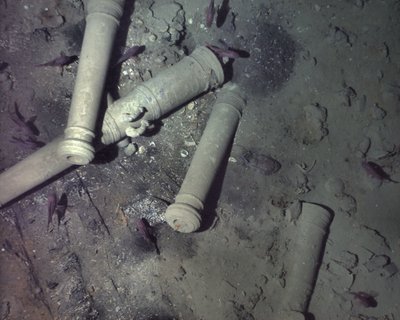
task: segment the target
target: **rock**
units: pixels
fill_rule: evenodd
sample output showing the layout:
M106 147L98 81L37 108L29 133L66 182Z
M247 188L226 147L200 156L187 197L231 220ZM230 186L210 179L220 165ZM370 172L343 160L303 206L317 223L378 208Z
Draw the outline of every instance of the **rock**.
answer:
M302 206L300 201L298 200L296 200L286 209L285 214L287 218L288 216L289 221L296 221L300 215L301 214Z
M340 258L333 260L337 263L343 267L348 270L352 270L353 268L357 267L359 259L357 255L358 254L353 253L349 251L344 251L340 256Z
M324 282L326 282L336 291L341 291L350 289L354 281L354 275L352 272L336 262L337 261L332 261L327 264L327 272L322 273L321 276Z
M65 19L63 15L61 15L58 7L55 3L53 6L49 6L42 9L38 12L37 19L39 20L42 27L53 28L57 28L63 25L65 21Z
M243 157L244 165L247 167L252 168L261 173L265 175L271 175L277 172L281 167L280 163L278 161L267 155L258 153L255 153L249 150L243 155Z
M232 150L232 156L237 160L240 165L258 172L264 175L271 175L275 173L280 170L281 164L276 160L270 156L256 151L255 150L247 149L239 145L236 145L234 150Z
M185 12L180 4L176 2L161 4L154 2L149 9L150 10L150 14L148 18L145 22L146 27L150 30L151 34L154 35L154 41L158 38L162 39L167 42L171 42L173 44L179 43L185 35Z
M364 240L367 245L368 243L368 247L367 250L370 252L380 252L388 250L391 250L391 248L386 237L377 230L365 225L360 225L360 229L364 234L365 240Z
M328 192L332 194L336 197L343 197L345 188L344 182L339 178L334 177L329 179L328 180L325 184L325 187Z
M343 41L348 42L349 37L347 33L340 28L339 27L335 27L334 30L333 35L334 33L334 40L337 42L341 42Z
M397 273L398 271L398 267L393 263L389 263L389 264L383 267L383 275L386 277L390 277Z
M383 59L384 57L389 63L391 59L390 58L390 50L389 45L385 42L383 42L379 49L381 55Z
M373 118L373 119L377 120L381 120L385 118L387 114L385 110L380 107L378 103L375 103L373 107L371 109L371 114Z
M308 105L303 108L304 111L306 116L306 120L310 122L325 122L327 118L327 112L326 108L322 107L318 104L310 104L312 105Z
M182 281L186 274L187 273L183 266L180 266L177 271L177 276L174 278L178 281Z
M355 198L350 195L346 194L343 194L340 198L341 200L339 206L339 210L348 214L349 215L351 215L357 212L357 203L355 199Z
M346 87L344 91L345 103L346 106L350 107L355 104L354 103L354 102L357 98L357 93L355 89L353 87L349 86L347 87Z
M339 45L343 44L345 45L352 46L353 42L354 35L352 34L350 37L350 33L342 28L337 26L330 26L332 27L331 31L331 35L330 37L332 42Z
M357 150L357 156L360 158L365 158L365 157L369 150L371 145L371 139L368 137L364 137L364 138L359 144Z
M291 178L293 184L295 188L295 193L298 194L303 194L307 193L312 190L311 189L309 185L309 181L307 176L305 173L298 171L294 173Z
M184 158L188 157L189 153L187 150L183 149L180 150L180 155L183 159Z
M389 257L385 255L375 255L371 257L370 260L365 263L364 264L364 265L370 273L371 272L372 272L383 267L388 264L389 260Z
M148 39L149 39L150 42L155 42L157 40L157 36L155 34L151 34Z
M138 151L138 148L136 144L134 143L129 143L124 149L124 151L125 155L130 156L134 154Z
M327 135L328 135L328 131L326 127L327 113L327 109L317 104L306 105L303 109L304 113L304 118L298 120L299 122L300 135L302 136L302 143L307 145L319 142Z
M138 153L140 154L144 154L146 151L146 147L142 146L141 145L138 149Z

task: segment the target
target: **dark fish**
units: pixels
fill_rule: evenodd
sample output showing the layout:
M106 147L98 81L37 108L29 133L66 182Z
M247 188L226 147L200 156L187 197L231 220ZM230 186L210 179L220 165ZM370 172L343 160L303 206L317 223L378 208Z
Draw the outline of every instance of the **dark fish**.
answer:
M275 173L281 169L281 165L278 161L267 155L253 152L247 149L240 157L241 162L244 166L255 170L265 175L271 175Z
M35 150L44 146L45 144L46 143L37 140L36 137L32 136L28 136L23 138L19 137L12 136L12 137L9 142L19 145L19 147L24 148L31 150Z
M226 57L231 59L235 59L240 57L240 55L236 50L228 49L223 49L214 45L206 44L206 47L210 49L212 51L219 57L221 58Z
M8 112L11 119L17 126L18 136L12 136L10 142L18 144L20 148L24 149L28 148L30 150L34 150L38 148L43 146L45 144L42 142L37 140L37 136L39 133L39 131L33 123L36 118L35 116L30 118L29 120L25 120L25 119L20 112L16 103L14 105L14 110L8 109Z
M222 49L235 52L236 54L237 52L238 57L242 58L246 58L250 57L250 53L244 50L236 48L230 47L223 39L219 39L218 42L222 45Z
M57 194L54 192L53 192L48 195L48 216L47 231L49 228L50 224L52 221L53 214L55 213L58 201Z
M59 226L61 221L64 218L66 211L68 207L68 201L67 197L65 193L62 193L62 194L58 202L56 207L57 219L58 220L57 222Z
M136 226L138 230L144 239L149 242L153 244L158 255L160 254L160 252L157 244L157 240L152 231L152 228L149 223L145 218L141 218L136 222Z
M47 66L56 67L63 67L72 63L76 61L78 58L76 55L68 56L63 52L61 52L59 57L56 58L48 62L41 64L35 66L39 67L43 67Z
M399 182L392 179L391 178L389 174L385 172L381 166L371 161L367 161L366 160L362 161L362 166L366 171L368 175L380 181L384 181L384 180L395 183L399 183Z
M132 57L136 56L141 53L144 52L145 48L145 45L137 46L136 45L126 50L122 56L121 56L115 64L114 67L124 62Z
M209 6L207 8L205 12L206 25L209 29L212 25L214 19L215 13L215 9L214 0L210 0Z
M219 28L223 25L226 20L228 14L230 9L229 4L229 0L223 0L217 11L216 26Z
M18 125L18 130L25 136L31 136L33 137L38 135L39 131L34 125L33 123L36 118L35 116L30 118L29 120L25 120L25 119L20 112L17 103L14 104L14 108L13 112L9 107L8 112L10 117L13 122Z
M349 293L353 295L355 301L359 304L367 308L374 308L377 306L377 302L374 296L365 292L361 291L357 292L351 292Z

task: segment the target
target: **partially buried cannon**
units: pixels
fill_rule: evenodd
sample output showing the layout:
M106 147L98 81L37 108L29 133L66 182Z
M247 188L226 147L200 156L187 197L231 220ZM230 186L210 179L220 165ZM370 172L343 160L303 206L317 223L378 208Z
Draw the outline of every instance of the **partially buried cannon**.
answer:
M95 149L99 150L110 144L118 142L129 136L134 137L142 134L150 123L166 114L202 93L217 88L224 83L224 74L221 64L212 51L205 47L198 47L192 53L173 66L162 71L153 78L137 86L130 94L116 101L109 106L104 117L102 129L95 142ZM0 175L0 207L37 186L42 184L74 165L65 155L59 153L59 146L64 137L59 137L7 170Z
M169 206L165 214L165 219L170 226L177 231L185 233L193 232L199 229L202 219L201 214L204 208L204 204L218 170L221 165L224 158L236 131L245 104L245 100L239 87L231 83L227 83L220 91L200 141L182 185L174 203Z
M326 208L320 205L312 203L303 203L301 213L296 222L297 231L295 241L294 254L290 256L285 289L286 294L277 319L298 320L304 320L314 288L320 266L323 256L325 246L333 216L331 212Z

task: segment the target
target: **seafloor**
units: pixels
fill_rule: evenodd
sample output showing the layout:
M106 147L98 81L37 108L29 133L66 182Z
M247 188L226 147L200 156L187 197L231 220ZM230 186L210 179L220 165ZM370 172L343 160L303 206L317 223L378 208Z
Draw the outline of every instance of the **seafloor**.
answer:
M210 221L198 233L184 234L173 231L163 220L164 209L173 201L187 171L218 92L201 95L157 123L157 130L135 140L139 152L129 156L114 146L98 154L93 164L72 169L0 210L0 319L201 319L208 320L231 319L262 320L276 317L286 298L289 263L296 250L296 209L303 201L324 205L334 215L306 319L400 320L400 237L400 133L400 0L338 0L334 1L248 0L215 1L219 9L211 27L206 27L205 10L209 3L203 0L128 1L117 37L111 66L128 46L145 45L145 51L116 67L110 68L105 90L118 98L206 43L233 48L245 54L230 63L232 80L239 84L248 101L233 143L210 193L205 212ZM0 5L0 170L6 170L34 151L35 145L26 141L23 132L13 117L15 104L22 117L37 129L37 141L46 144L65 130L79 60L63 68L37 66L58 57L61 53L79 56L85 24L85 0L1 0ZM48 227L48 198L54 192L68 202L60 222L53 220ZM160 252L145 238L136 225L141 218L147 219L153 228ZM281 168L276 172L270 168L272 158L278 161Z

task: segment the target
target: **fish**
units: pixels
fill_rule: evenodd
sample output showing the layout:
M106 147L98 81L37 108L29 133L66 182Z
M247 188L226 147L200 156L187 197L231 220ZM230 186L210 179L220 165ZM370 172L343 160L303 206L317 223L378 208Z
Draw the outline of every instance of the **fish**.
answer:
M206 46L208 48L212 51L219 57L221 58L226 57L231 59L235 59L240 57L240 53L235 50L229 49L223 49L217 46L213 45L211 45L207 43Z
M359 292L350 292L351 295L353 295L355 301L362 306L363 306L366 308L374 308L377 306L377 302L374 295L361 291L357 291Z
M144 52L145 48L144 44L139 46L135 45L130 48L127 49L118 60L114 65L114 67L126 61L132 57L136 56L141 53Z
M246 150L244 153L239 156L239 161L240 159L241 164L248 168L250 168L267 176L271 175L275 173L281 169L281 164L276 160L270 156L263 154L254 152L250 150Z
M389 174L385 172L383 168L378 164L374 162L370 161L363 160L362 163L362 167L364 168L368 175L380 181L384 181L384 180L395 183L399 183L399 182L392 179Z
M76 55L68 56L62 51L61 51L59 56L52 60L45 63L36 65L36 67L48 67L46 66L55 67L63 67L72 63L79 59L78 58Z
M33 122L35 121L36 117L36 116L31 117L29 120L25 120L25 118L20 112L17 103L14 103L14 110L8 109L8 112L11 119L18 127L18 130L24 135L33 137L38 135L39 131L34 125Z
M10 142L17 144L22 148L27 148L31 150L34 150L40 147L44 146L45 143L37 140L37 136L39 135L39 131L33 123L36 119L36 115L27 120L25 118L20 112L16 102L14 105L14 110L8 109L8 112L11 119L17 126L17 130L18 134L17 136L12 136Z
M137 229L143 238L150 243L152 243L154 246L157 254L160 255L160 251L157 244L157 239L153 233L152 228L146 218L142 218L136 221L136 225Z
M230 9L229 4L229 0L223 0L221 5L218 8L217 13L216 24L217 28L220 28L224 23L225 22Z
M214 0L210 0L210 2L208 6L205 11L205 13L206 27L209 28L211 27L214 19L215 13L215 9Z
M44 142L40 141L37 140L36 137L28 136L23 138L19 137L12 136L12 137L10 140L10 142L18 145L22 148L31 150L35 150L44 146L45 144Z
M57 222L59 226L61 221L64 218L66 211L69 206L68 205L68 201L66 193L62 193L62 194L57 204L56 208L57 218Z
M48 196L48 203L47 208L48 206L48 215L47 230L49 230L50 223L52 222L52 218L56 210L58 199L57 195L55 192L51 192Z

